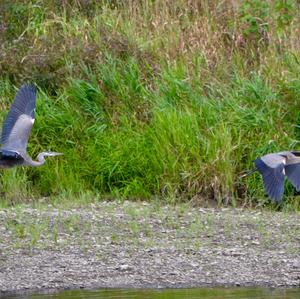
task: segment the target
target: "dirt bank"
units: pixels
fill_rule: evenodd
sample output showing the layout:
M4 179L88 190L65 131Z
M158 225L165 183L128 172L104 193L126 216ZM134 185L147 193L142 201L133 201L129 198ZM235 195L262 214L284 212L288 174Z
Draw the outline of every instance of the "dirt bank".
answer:
M0 292L51 289L113 287L191 287L213 285L264 286L300 287L300 215L275 212L242 210L238 209L214 209L192 208L186 205L175 206L160 206L155 204L126 202L122 204L105 202L97 204L92 204L82 208L55 208L51 206L43 206L38 209L28 206L0 210Z

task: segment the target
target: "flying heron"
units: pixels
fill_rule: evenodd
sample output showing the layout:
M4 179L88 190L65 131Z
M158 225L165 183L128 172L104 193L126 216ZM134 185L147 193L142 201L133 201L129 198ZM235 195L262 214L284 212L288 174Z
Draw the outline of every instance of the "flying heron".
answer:
M45 164L45 157L52 156L62 155L62 153L52 152L43 152L37 155L37 161L34 161L28 154L26 150L29 136L35 119L36 97L36 88L32 85L22 85L16 95L13 103L4 122L2 129L1 141L2 147L0 147L0 168L9 168L17 166L39 166Z
M300 189L300 151L282 151L284 152L273 153L265 155L254 160L255 168L249 171L242 176L245 176L253 172L258 171L262 175L264 184L265 190L272 200L276 202L281 202L283 197L284 189L284 180L286 176L299 193Z

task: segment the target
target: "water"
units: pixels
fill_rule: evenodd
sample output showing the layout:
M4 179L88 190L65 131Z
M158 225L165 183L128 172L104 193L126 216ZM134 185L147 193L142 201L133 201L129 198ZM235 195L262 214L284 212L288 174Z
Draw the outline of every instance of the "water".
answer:
M235 298L244 299L272 299L276 298L281 299L300 299L300 289L275 289L253 288L196 288L194 289L118 289L81 290L65 291L49 294L38 294L24 295L26 294L18 295L0 296L0 298L11 299L17 299L21 298L32 299L73 299L77 298L84 299L102 298L109 299L186 299L194 299L198 298L205 299L231 299Z

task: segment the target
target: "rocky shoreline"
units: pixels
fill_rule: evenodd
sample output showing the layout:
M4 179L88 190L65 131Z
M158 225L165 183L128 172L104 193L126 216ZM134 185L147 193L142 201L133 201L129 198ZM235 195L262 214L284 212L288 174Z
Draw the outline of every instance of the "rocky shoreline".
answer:
M142 202L101 202L74 208L46 206L36 207L28 205L0 210L0 293L86 288L116 287L145 288L223 286L259 286L282 287L300 287L300 214L291 213L236 209L208 209L191 207L187 205L165 206Z

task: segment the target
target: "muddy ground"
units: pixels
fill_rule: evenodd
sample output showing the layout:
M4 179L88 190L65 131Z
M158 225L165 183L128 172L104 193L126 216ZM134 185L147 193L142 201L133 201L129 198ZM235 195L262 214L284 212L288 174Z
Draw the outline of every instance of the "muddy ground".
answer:
M103 202L74 208L56 207L45 205L35 208L31 205L0 210L0 293L13 292L53 290L72 288L131 287L152 287L156 288L171 287L233 286L300 287L300 214L236 209L215 209L193 208L187 205L171 206L162 206L155 204L126 202L121 204L113 202Z

